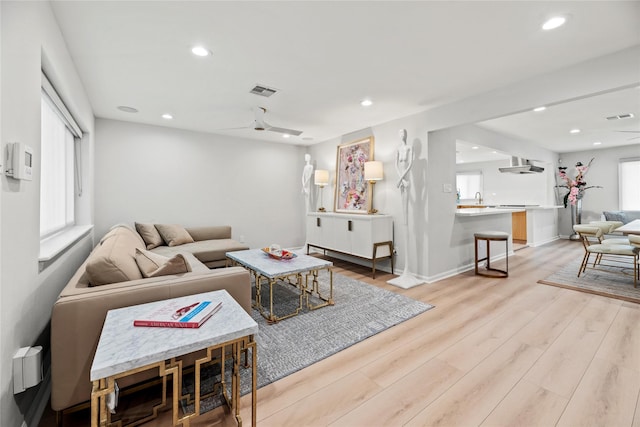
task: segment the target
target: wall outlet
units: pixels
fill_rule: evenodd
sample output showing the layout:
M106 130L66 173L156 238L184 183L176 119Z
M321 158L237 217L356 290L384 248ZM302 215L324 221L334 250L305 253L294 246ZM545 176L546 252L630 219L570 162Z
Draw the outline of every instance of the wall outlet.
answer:
M240 235L240 243L245 243L245 237L244 235Z
M452 184L450 184L446 183L448 184L443 184L443 192L446 193L451 193L452 191Z

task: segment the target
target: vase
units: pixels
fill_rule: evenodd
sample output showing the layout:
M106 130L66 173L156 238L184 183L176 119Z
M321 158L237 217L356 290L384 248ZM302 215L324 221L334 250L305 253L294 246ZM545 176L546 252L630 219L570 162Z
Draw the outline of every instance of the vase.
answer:
M575 205L571 204L571 215L572 229L572 233L569 238L571 240L579 240L580 236L573 231L573 226L577 224L581 224L582 203L582 199L580 196L576 201Z

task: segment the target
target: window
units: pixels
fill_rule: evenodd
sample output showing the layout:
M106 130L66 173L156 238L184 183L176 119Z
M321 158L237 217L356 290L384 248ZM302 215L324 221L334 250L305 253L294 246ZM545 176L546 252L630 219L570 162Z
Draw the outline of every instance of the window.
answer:
M640 178L640 158L632 158L630 159L621 159L619 165L619 192L620 210L640 210L640 192L639 188Z
M456 183L457 189L460 193L460 199L474 199L477 192L482 193L483 179L481 171L470 171L468 172L458 172L456 175Z
M76 138L80 138L82 134L79 128L55 91L43 74L43 82L41 100L41 155L40 168L41 172L40 183L40 238L44 239L75 224L74 181L75 162L74 147Z

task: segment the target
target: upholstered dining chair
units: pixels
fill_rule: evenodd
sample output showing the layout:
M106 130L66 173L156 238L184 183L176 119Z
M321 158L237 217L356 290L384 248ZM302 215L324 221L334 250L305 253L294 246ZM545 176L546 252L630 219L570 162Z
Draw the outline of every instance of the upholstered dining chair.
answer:
M607 234L615 233L615 229L623 225L623 223L619 221L593 221L588 224L588 226L595 226L601 228L602 232L602 236L598 237L598 243L603 244L616 244L629 245L629 239L624 236L609 238L606 237Z
M634 239L632 244L605 244L599 243L602 239L603 232L601 227L590 225L575 225L573 230L581 236L585 253L578 273L578 277L585 273L587 268L594 269L605 267L620 269L623 274L625 269L633 268L633 279L635 288L639 279L639 269L640 239ZM603 258L620 263L618 264L606 264L602 262ZM596 255L592 265L589 267L589 262L592 255ZM632 267L627 264L628 260L632 262Z

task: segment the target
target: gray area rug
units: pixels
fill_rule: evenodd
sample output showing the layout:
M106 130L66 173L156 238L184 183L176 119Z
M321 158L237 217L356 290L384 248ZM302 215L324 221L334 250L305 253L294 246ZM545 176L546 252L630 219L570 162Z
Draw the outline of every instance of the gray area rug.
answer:
M569 263L558 271L538 282L542 284L561 287L574 290L595 294L637 303L640 303L640 282L637 288L634 288L633 281L633 267L631 262L623 263L615 263L610 260L602 260L608 264L615 264L619 268L614 268L603 266L593 269L587 268L586 272L576 277L583 257L580 257ZM620 274L623 270L626 274ZM627 267L623 269L619 267Z
M305 310L298 315L269 325L256 309L252 310L252 316L259 326L259 331L255 338L258 350L258 388L278 380L340 351L363 340L428 310L434 306L334 273L334 305L311 311ZM294 287L283 283L274 286L274 312L279 316L291 312L293 307L297 307L298 295ZM212 390L214 383L219 382L219 369L213 365L205 374L203 370L201 387L204 393L208 390ZM249 393L251 385L251 369L241 369L241 394ZM221 405L220 397L212 397L201 402L201 411L205 412ZM322 271L319 282L323 296L328 293L328 272ZM192 376L185 375L183 385L184 392L192 392L194 388ZM268 301L268 286L262 286L263 301ZM193 412L193 405L184 405L185 412Z

